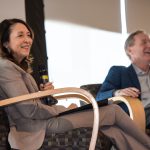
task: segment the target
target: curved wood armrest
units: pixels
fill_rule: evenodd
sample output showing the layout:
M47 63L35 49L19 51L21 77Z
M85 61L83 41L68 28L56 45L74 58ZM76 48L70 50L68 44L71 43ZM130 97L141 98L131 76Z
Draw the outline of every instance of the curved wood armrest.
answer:
M138 98L134 98L125 96L118 96L114 97L108 99L111 101L113 101L113 103L117 103L115 104L122 102L123 102L127 105L129 112L130 117L144 132L146 127L145 123L146 125L145 117L145 113L144 108L141 102Z
M97 103L92 95L88 92L82 89L78 88L70 87L66 87L68 88L63 88L50 90L42 91L29 94L24 95L11 98L3 100L0 101L0 106L5 106L16 103L29 100L36 99L43 97L50 96L48 95L53 95L54 97L63 98L66 96L67 97L78 97L83 99L89 103L92 103L93 108L94 112L94 117L93 128L91 140L89 150L94 150L95 148L99 127L99 111Z

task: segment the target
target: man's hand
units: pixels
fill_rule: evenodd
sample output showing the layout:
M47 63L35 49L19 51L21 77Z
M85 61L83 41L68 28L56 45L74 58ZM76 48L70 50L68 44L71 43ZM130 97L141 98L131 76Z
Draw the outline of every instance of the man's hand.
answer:
M134 87L130 87L128 88L117 90L114 92L114 96L128 96L136 98L138 97L140 93L139 89L138 89Z

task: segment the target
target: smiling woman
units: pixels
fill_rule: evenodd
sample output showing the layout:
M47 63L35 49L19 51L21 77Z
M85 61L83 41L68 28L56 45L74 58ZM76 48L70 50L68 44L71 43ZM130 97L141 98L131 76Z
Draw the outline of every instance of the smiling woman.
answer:
M4 46L8 51L9 49L9 53L11 52L13 56L19 64L25 57L29 56L30 51L30 47L31 47L33 41L32 38L32 32L30 32L26 26L21 23L17 23L11 27L11 34L9 39L9 43L8 41L4 42ZM15 42L15 46L14 44Z
M2 29L0 32L1 32L0 36L2 44L1 45L1 51L0 53L2 57L7 58L10 60L12 60L13 56L15 59L12 61L15 61L18 65L20 62L20 64L23 68L29 70L27 71L31 72L31 68L29 67L28 69L28 67L32 61L32 57L31 59L29 55L30 51L30 48L32 44L34 36L32 31L30 27L22 20L18 19L13 19L8 21L6 18L1 24ZM8 27L12 26L11 27L11 28Z

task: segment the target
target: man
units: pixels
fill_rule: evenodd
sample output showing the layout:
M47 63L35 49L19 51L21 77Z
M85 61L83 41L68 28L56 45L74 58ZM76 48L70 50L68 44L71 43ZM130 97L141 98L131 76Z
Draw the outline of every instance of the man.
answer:
M107 76L103 84L96 97L97 101L115 96L128 96L141 99L142 102L145 109L146 115L146 127L150 129L150 38L148 34L143 31L139 30L138 31L131 33L127 39L125 43L125 51L131 61L131 65L129 67L121 66L115 66L111 67Z

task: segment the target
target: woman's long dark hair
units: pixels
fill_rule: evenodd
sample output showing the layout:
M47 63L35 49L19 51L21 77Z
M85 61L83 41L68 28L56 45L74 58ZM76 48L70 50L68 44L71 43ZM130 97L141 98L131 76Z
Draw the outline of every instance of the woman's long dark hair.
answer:
M26 27L29 31L32 39L34 39L34 35L32 30L26 22L20 19L13 18L15 19L7 19L3 20L0 24L0 57L8 59L18 65L24 70L27 72L31 73L32 71L31 65L33 58L30 56L23 59L21 63L18 64L18 63L14 58L11 52L4 46L6 42L9 42L10 32L11 34L11 28L14 24L19 23L20 23L26 26Z

